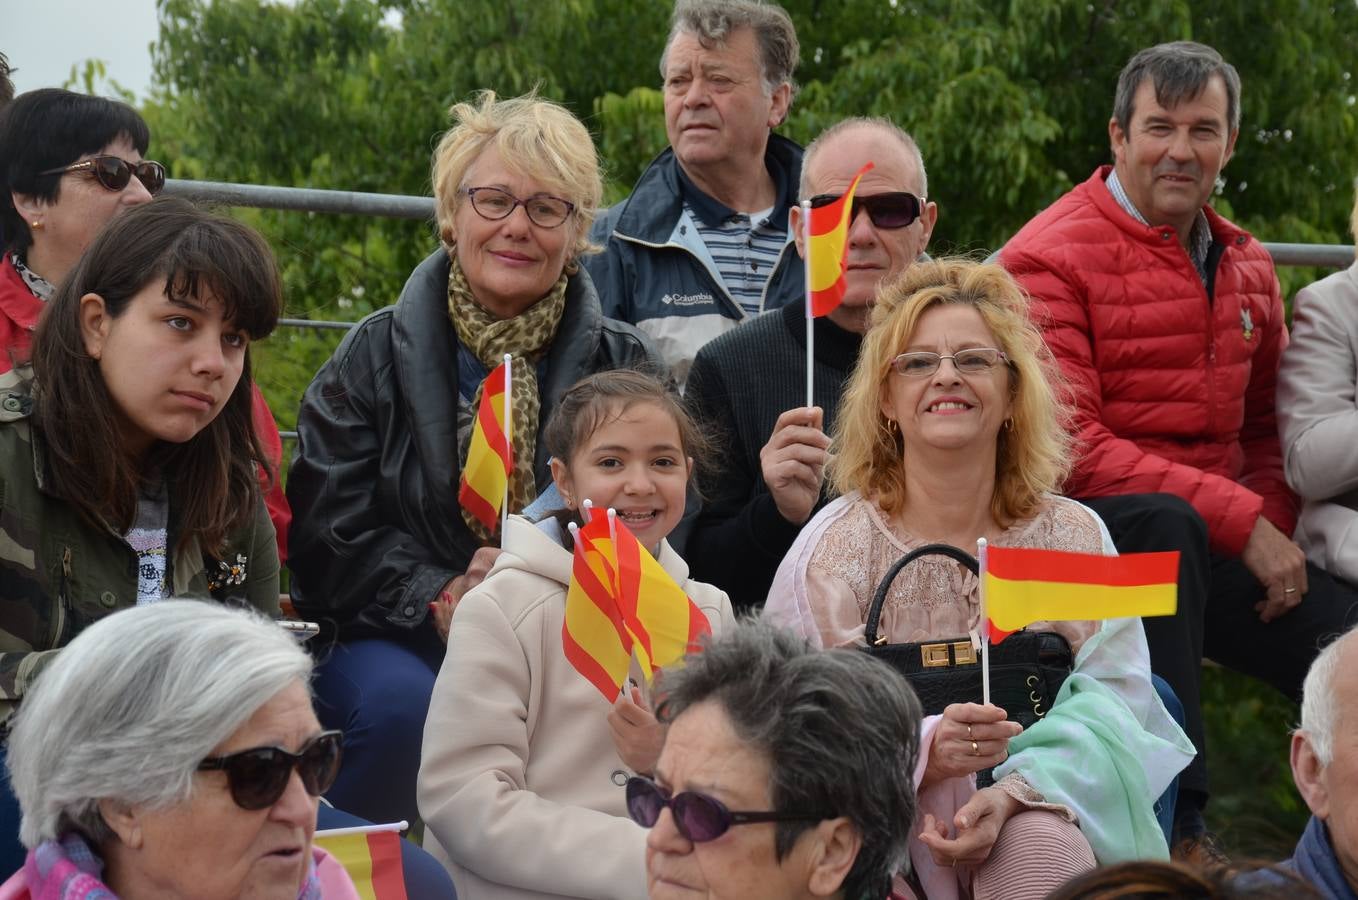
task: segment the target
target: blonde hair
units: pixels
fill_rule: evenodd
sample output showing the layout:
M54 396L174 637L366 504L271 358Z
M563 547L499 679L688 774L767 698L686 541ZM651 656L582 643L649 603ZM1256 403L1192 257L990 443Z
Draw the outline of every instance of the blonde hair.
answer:
M828 470L831 484L839 494L857 490L865 497L873 497L888 514L897 511L905 502L904 447L899 431L890 428L880 404L890 376L890 362L906 347L925 311L941 304L962 304L976 308L1007 357L1011 389L1011 422L999 432L992 514L1002 527L1037 514L1043 494L1057 492L1070 466L1069 408L1057 391L1063 383L1040 333L1029 320L1027 298L1003 267L960 259L943 259L913 264L898 280L880 289L856 367L850 378L833 434L834 454Z
M597 152L589 132L581 122L561 105L538 97L535 90L521 97L500 100L492 90L480 91L475 102L460 102L449 109L453 125L441 138L433 154L432 181L440 240L451 250L454 243L453 219L465 198L463 178L487 147L494 145L504 163L514 174L540 182L548 191L576 205L565 226L574 230L571 260L598 249L589 242L589 230L602 199L603 183Z

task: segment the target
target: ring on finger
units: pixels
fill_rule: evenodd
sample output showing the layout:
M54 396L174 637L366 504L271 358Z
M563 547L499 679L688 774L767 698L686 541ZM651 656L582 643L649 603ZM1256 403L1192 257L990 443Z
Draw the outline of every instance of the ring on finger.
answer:
M1284 594L1292 594L1297 593L1297 587L1286 587L1283 591Z
M966 725L968 734L967 740L974 740L972 729L972 725L969 723Z
M974 740L970 741L973 756L979 756L979 750L978 743Z

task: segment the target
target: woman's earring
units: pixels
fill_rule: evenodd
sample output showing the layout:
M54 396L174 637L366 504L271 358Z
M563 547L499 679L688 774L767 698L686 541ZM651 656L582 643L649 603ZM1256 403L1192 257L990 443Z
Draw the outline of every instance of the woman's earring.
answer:
M1005 420L1003 426L1006 431L1012 431L1013 427L1013 421L1012 417Z
M31 228L34 230L42 230L45 226L41 220L36 219L31 222Z

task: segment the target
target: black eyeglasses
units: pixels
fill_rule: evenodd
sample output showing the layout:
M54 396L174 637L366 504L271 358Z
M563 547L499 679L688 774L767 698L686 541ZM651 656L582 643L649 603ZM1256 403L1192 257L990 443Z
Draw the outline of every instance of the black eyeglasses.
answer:
M259 747L205 760L199 764L198 770L221 770L226 773L232 797L238 806L246 810L266 809L276 803L285 791L292 772L296 768L308 795L319 796L332 786L338 774L342 758L342 731L332 730L320 733L310 740L295 754L277 747Z
M872 195L855 195L853 199L850 222L856 218L860 209L866 209L874 227L886 229L899 229L913 224L922 213L924 202L921 198L907 192L888 192ZM820 194L809 199L812 208L824 207L839 200L842 194Z
M720 801L705 794L694 792L683 792L673 796L649 778L642 776L631 776L626 783L626 802L629 815L635 822L646 828L654 827L663 809L668 807L672 812L677 830L686 839L694 843L706 842L718 838L734 825L765 822L794 821L818 821L825 817L795 813L782 813L770 811L744 812L731 811Z
M493 187L475 187L465 189L474 210L486 220L497 221L510 216L517 206L523 206L530 220L538 226L549 229L561 226L575 209L575 205L567 200L546 194L538 194L525 199L520 199L501 189Z
M158 194L165 184L166 174L164 166L156 161L144 160L134 164L115 156L102 155L66 166L42 171L40 175L62 174L89 169L99 183L110 191L119 192L125 188L134 174L152 196Z
M927 377L933 375L940 367L944 359L951 360L956 371L965 375L977 375L985 373L1001 362L1007 362L1007 357L1003 351L993 348L973 348L958 351L951 355L943 355L926 351L917 351L900 354L889 362L889 368L897 374L907 377Z

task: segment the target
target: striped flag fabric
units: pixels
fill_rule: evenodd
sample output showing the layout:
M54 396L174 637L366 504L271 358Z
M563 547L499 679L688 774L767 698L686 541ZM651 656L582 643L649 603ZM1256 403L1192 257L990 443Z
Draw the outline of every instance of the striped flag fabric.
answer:
M357 890L358 896L364 900L407 900L402 864L399 830L371 830L363 832L352 829L337 829L332 835L319 830L314 836L315 843L333 856L343 866Z
M809 308L812 318L827 315L840 305L846 290L843 267L854 192L863 175L874 166L870 161L857 173L846 192L837 200L825 206L809 208L807 216L806 257L806 274Z
M506 361L490 373L485 380L464 467L462 471L458 496L459 503L493 535L500 520L500 513L506 497L510 474L514 467L510 439L510 423L507 418L506 402L508 395L509 365Z
M673 664L698 647L698 639L711 631L709 621L682 589L621 521L614 519L618 602L623 621L632 637L644 673L648 678L661 668Z
M571 579L568 587L562 633L564 653L575 669L596 687L610 704L616 699L629 672L633 643L619 607L615 586L617 582L607 516L596 514L582 527L574 530L574 556Z
M984 551L983 591L991 643L998 644L1009 634L1037 621L1099 620L1124 617L1173 615L1177 607L1179 551L1107 556L1025 548L987 547Z

